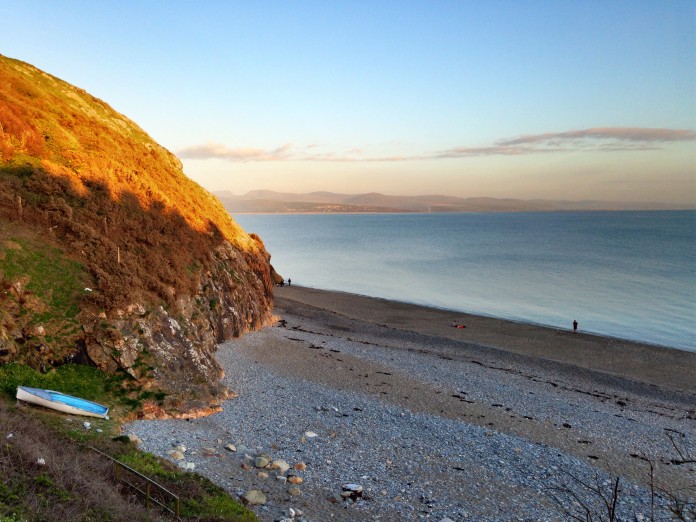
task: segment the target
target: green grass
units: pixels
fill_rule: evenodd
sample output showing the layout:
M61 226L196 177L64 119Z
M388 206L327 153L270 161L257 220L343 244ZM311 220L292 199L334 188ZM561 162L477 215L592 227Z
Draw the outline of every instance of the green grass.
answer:
M182 520L196 520L250 522L258 520L255 515L213 482L195 473L185 472L166 460L138 450L126 437L113 437L120 429L115 421L89 418L93 429L85 430L80 419L67 416L39 408L17 408L0 395L0 427L15 434L0 449L0 468L9 471L0 483L0 522L20 522L30 512L32 521L43 512L49 513L58 505L81 504L80 497L76 497L73 482L91 483L90 477L78 478L59 470L72 468L72 464L64 463L52 468L49 461L44 469L38 469L30 457L12 458L32 450L36 444L27 439L36 438L38 446L50 444L55 445L57 451L53 452L44 447L43 454L50 454L55 458L64 452L78 456L67 457L70 462L86 462L97 457L87 446L96 447L178 495ZM93 368L82 367L60 368L50 374L40 375L21 364L0 365L0 392L5 396L14 391L17 381L43 386L50 385L93 399L102 399L107 397L102 373ZM87 503L77 511L77 520L120 520L103 511L103 506ZM81 463L74 471L81 473L85 471ZM27 500L26 491L32 491L31 500ZM28 468L24 471L20 467L24 465ZM51 515L45 520L54 520ZM95 428L102 428L99 434Z
M204 477L193 473L183 472L170 463L151 454L139 451L131 446L126 446L127 450L117 456L118 460L135 470L163 485L169 489L180 493L181 500L180 508L182 517L198 519L227 520L241 522L250 522L258 520L255 515L234 499L223 489Z
M11 238L9 239L21 248L4 248L4 259L0 259L0 268L7 279L14 280L25 276L29 278L26 289L32 292L47 305L47 311L35 314L35 322L46 322L57 319L70 318L75 318L80 310L79 304L83 291L84 270L81 264L66 258L58 248L46 246L42 247L30 244L22 239Z
M0 367L0 393L10 397L14 396L17 386L25 386L50 389L98 402L104 402L113 401L114 397L111 391L118 383L121 377L104 373L96 368L82 365L72 364L63 365L45 374L40 373L25 365L18 363L8 363Z
M61 250L45 243L37 237L19 237L8 234L0 228L0 280L3 290L0 294L0 308L4 313L0 315L14 331L10 338L17 338L18 332L22 332L22 341L10 341L16 343L17 354L14 359L31 364L36 367L50 359L60 361L71 353L81 333L79 320L80 304L88 278L82 265L66 257ZM0 332L4 326L0 323ZM41 326L44 332L38 331Z
M10 398L14 398L18 385L53 390L72 395L103 404L110 407L109 415L117 419L140 407L145 400L155 400L161 403L166 396L165 392L155 389L143 391L126 373L108 374L94 367L76 364L66 364L53 369L46 373L41 373L24 364L15 362L0 365L0 394ZM88 439L88 435L78 431Z

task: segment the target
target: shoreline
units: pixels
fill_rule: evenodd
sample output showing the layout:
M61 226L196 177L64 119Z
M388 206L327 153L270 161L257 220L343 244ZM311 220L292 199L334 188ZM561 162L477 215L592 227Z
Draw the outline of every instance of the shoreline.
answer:
M580 331L576 333L561 328L437 308L339 291L325 290L293 285L274 288L275 300L288 299L358 320L397 329L403 329L470 343L505 352L576 366L580 368L690 393L696 393L696 352L664 346ZM449 326L452 321L465 324L466 328L460 329Z
M179 464L188 465L242 499L251 489L263 492L265 503L251 507L263 522L287 519L291 509L302 512L294 521L430 520L447 521L569 520L577 496L602 512L597 495L577 488L580 481L601 487L620 477L622 490L616 506L621 520L647 520L654 508L657 520L669 520L670 496L659 493L651 499L647 456L654 467L655 484L668 492L683 492L694 503L696 464L673 465L675 442L692 452L696 441L696 394L693 383L684 381L696 359L696 354L666 349L468 315L342 293L288 286L276 289L276 324L221 344L216 355L225 371L224 384L239 395L222 403L222 412L202 418L136 421L123 427L143 440L142 449L172 460L171 449L179 444L188 448ZM256 465L258 456L284 460L291 468L287 471ZM351 483L364 488L363 497L343 498L343 485ZM613 351L609 361L593 361L594 354ZM630 365L626 360L636 353L642 354L642 363ZM464 321L468 328L456 329L449 326L452 320ZM647 371L658 359L665 365L662 371Z
M396 299L379 297L347 291L322 288L300 285L290 285L295 288L299 288L311 291L325 292L333 294L352 296L379 301L384 301L390 303L409 305L420 308L450 313L457 315L476 317L537 327L556 331L565 332L570 331L570 328L566 328L529 320L508 318L501 316L473 311L460 310L409 301L403 301ZM692 349L653 342L643 341L639 339L634 339L616 336L599 332L584 330L581 327L577 332L583 335L597 337L609 341L624 342L661 349L675 350L692 353L696 353L696 349ZM281 288L285 288L276 286L275 290L276 292Z

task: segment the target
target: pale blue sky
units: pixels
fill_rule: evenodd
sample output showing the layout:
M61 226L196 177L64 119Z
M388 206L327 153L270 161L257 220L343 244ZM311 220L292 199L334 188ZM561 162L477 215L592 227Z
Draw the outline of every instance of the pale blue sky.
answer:
M64 1L0 0L0 53L28 62L88 91L138 123L156 140L182 158L186 174L210 189L242 193L251 190L417 193L527 198L602 199L696 202L696 2L690 1L393 1L239 2L229 1Z

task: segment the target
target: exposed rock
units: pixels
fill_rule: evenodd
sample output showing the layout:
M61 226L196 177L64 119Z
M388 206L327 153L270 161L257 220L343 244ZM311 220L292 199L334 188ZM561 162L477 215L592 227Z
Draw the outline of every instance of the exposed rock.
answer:
M128 436L127 437L134 445L139 446L141 445L143 441L137 435L130 433L126 435Z
M288 463L284 460L280 459L276 460L274 460L271 464L271 469L275 469L276 470L281 474L285 474L288 470L290 467Z
M269 460L263 456L259 456L255 458L254 463L255 467L260 468L264 468L269 465Z
M259 490L250 490L243 496L243 500L250 505L262 505L266 503L266 497L264 493Z
M345 499L351 499L355 500L363 496L364 487L361 485L353 483L347 483L342 486L343 491L340 496Z
M50 241L51 256L66 258L79 274L79 293L74 303L58 305L29 291L32 282L27 274L19 274L8 281L13 303L24 303L9 310L0 305L0 363L17 361L40 369L71 362L93 364L107 373L128 372L138 389L159 391L166 396L142 412L142 418L190 417L219 411L217 404L231 395L221 383L223 372L215 357L217 344L271 323L273 272L262 240L241 230L215 198L183 174L180 160L158 144L134 123L91 95L26 63L0 56L0 96L10 114L22 114L21 125L0 128L0 219L14 222L24 236ZM61 319L53 324L38 318L45 311ZM53 342L59 329L70 332L69 338L61 334L61 343ZM12 248L8 239L2 248Z
M181 451L171 450L167 452L170 457L174 460L179 461L184 459L184 455Z

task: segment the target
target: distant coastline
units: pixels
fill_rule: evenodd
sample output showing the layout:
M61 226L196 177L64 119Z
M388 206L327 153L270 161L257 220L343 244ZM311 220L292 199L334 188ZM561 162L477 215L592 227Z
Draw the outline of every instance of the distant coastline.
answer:
M228 211L234 214L364 214L387 213L428 213L507 212L619 211L662 211L695 210L696 204L674 204L654 202L627 202L588 200L577 201L533 199L529 200L504 198L475 197L465 198L437 195L407 196L395 196L376 193L358 194L342 194L327 192L297 193L285 193L263 190L258 190L242 195L236 195L227 191L213 192Z

